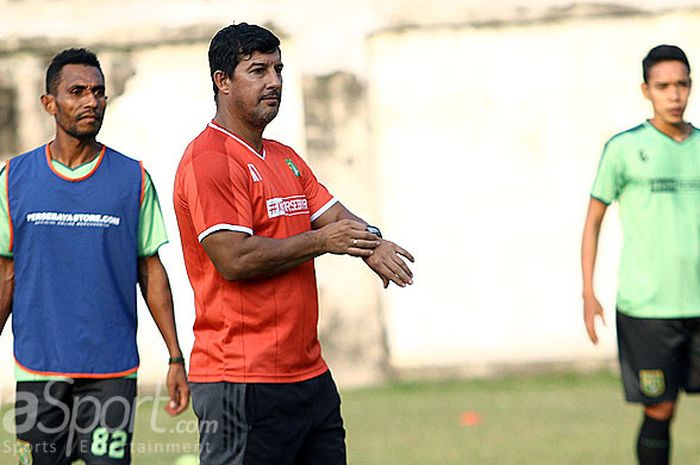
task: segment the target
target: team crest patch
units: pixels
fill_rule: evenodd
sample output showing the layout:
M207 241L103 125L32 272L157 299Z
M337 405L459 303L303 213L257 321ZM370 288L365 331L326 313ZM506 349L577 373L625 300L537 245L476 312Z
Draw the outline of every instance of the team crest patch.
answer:
M292 171L296 177L300 177L301 174L299 170L291 159L285 159L286 164L287 164Z
M665 392L665 385L664 374L662 370L640 370L639 375L641 392L648 397L659 397Z
M18 439L16 442L16 451L18 455L19 465L33 465L33 461L32 448L30 443Z

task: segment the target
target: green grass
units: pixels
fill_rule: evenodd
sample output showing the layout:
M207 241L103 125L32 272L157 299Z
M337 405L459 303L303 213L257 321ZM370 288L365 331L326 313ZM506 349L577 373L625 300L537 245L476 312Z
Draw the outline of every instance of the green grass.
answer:
M402 383L382 387L347 391L343 393L343 411L348 431L349 464L354 465L549 465L634 465L633 444L641 415L640 407L624 404L618 379L610 374L592 375L557 375L511 378L483 381L459 381L435 383ZM192 412L172 420L159 408L153 424L151 402L139 407L134 445L134 465L173 465L177 456L194 450L196 446L196 423ZM700 398L683 397L674 428L674 465L700 465ZM2 446L13 439L3 427L0 431L0 465L14 463ZM476 412L481 419L478 425L463 425L460 420L464 412ZM0 418L4 418L10 409L8 405L0 409ZM153 431L152 424L165 431Z

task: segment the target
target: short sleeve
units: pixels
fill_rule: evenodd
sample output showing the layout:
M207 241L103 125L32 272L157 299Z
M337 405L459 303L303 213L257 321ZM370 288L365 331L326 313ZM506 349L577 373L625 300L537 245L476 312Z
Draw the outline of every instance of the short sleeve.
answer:
M154 255L160 247L168 242L167 233L159 200L156 189L148 172L144 170L143 172L145 177L143 200L140 207L139 224L138 253L139 258Z
M304 192L307 198L310 214L310 220L313 222L338 201L332 196L324 185L319 182L310 168L301 157L296 154L295 155L301 171L300 176Z
M181 194L187 204L192 223L200 242L209 235L218 231L225 230L245 233L250 235L254 235L252 207L249 182L246 173L240 165L222 153L210 151L203 151L192 157L183 173L181 189Z
M7 163L4 163L0 171L0 256L8 258L12 258L13 254L11 250L12 244L12 238L11 223L8 205L7 178Z
M623 185L623 173L621 159L621 153L614 139L606 144L601 157L597 173L591 193L592 197L608 205L617 198Z

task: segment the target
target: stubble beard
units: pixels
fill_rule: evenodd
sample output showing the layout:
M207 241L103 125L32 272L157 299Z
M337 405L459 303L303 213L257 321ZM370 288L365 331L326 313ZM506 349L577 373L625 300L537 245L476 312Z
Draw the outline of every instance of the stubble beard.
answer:
M250 122L256 127L261 128L265 128L271 121L275 119L279 111L279 104L274 107L263 108L259 107L254 110L250 116Z
M77 139L82 140L88 140L96 138L101 128L101 123L93 130L85 131L81 131L74 127L68 128L64 128L64 131L71 136Z
M103 121L102 116L99 116L94 125L94 129L90 129L84 130L79 129L79 120L72 122L69 124L63 124L59 118L57 118L57 123L65 133L74 138L82 141L87 140L95 139L100 132Z

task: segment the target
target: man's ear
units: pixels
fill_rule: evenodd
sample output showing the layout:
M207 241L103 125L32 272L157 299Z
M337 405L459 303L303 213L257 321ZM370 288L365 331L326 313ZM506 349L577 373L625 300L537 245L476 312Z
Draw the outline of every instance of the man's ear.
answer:
M51 116L55 116L57 112L57 108L55 98L55 96L49 93L50 94L45 94L41 96L41 102L44 107L45 111L51 115Z
M214 83L220 92L226 95L230 94L231 84L231 80L229 76L227 76L225 72L221 70L216 70L212 77Z
M651 100L648 83L644 82L641 85L641 89L644 97L648 100Z

